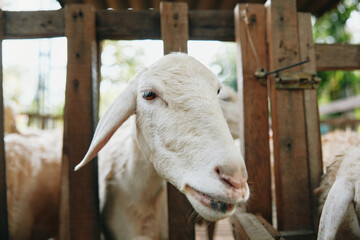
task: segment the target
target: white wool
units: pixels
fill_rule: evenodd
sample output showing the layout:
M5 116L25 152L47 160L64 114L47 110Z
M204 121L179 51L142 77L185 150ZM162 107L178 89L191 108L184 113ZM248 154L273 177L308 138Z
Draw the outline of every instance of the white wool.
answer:
M16 113L14 105L11 101L5 98L4 99L4 110L3 108L4 114L4 135L11 133L18 133L18 130L16 126Z
M62 142L60 132L50 131L38 131L31 134L9 134L5 136L6 173L7 179L7 193L9 228L10 239L14 240L37 239L46 239L57 234L58 229L60 182L60 171L61 149Z
M337 155L332 163L327 168L327 172L322 178L320 187L315 190L315 193L319 195L319 211L321 214L318 236L318 240L327 239L360 239L360 177L360 146L356 147L352 147L343 154Z
M238 171L246 178L246 169L238 149L234 145L230 133L220 109L224 110L225 120L236 119L227 115L233 114L231 104L237 106L237 100L232 92L223 87L219 97L220 106L216 94L220 85L214 75L194 59L182 54L172 54L138 75L144 80L132 84L136 86L137 102L144 102L136 108L136 114L128 119L115 133L110 140L99 153L99 183L100 205L103 232L106 237L112 239L168 239L167 207L165 183L162 177L172 182L187 195L184 184L190 184L200 190L223 198L232 199L233 192L221 181L214 171L214 167L225 162L224 169ZM26 135L12 134L7 137L8 173L9 192L10 232L16 234L14 239L28 239L32 234L37 240L41 236L55 236L48 234L58 227L58 206L60 187L57 183L60 177L61 135L42 132ZM141 95L143 89L156 89L159 98L152 102L146 102ZM225 217L232 213L213 213L208 209L199 209L215 219ZM47 223L46 228L39 229L34 218L39 212L42 214L40 220ZM240 200L245 201L249 195L247 184L246 193ZM202 205L191 199L194 205ZM122 102L122 106L127 106L127 102ZM161 164L156 159L164 159ZM190 119L186 113L192 113ZM27 197L26 203L22 195ZM230 201L238 202L237 198ZM39 204L30 205L35 201ZM193 174L188 174L193 170Z
M215 220L229 216L233 211L224 213L214 211L204 206L190 195L187 189L188 185L198 190L227 201L237 202L234 191L224 184L215 171L216 166L220 166L231 174L238 174L247 179L246 169L238 148L235 146L221 110L217 94L220 84L214 75L196 60L184 54L172 54L165 57L137 76L125 91L126 98L119 97L110 108L111 115L107 118L106 113L101 121L108 121L106 125L100 121L93 142L101 146L103 142L96 139L107 139L108 135L104 137L101 132L112 132L112 122L121 120L114 120L114 116L126 117L125 113L131 115L129 108L119 111L121 104L125 106L135 95L136 114L125 122L115 133L109 141L99 153L99 180L100 200L104 234L108 239L133 239L141 237L152 239L167 239L167 225L165 189L164 178L172 183L186 195L196 210L209 219ZM160 97L151 101L144 100L141 95L143 91L154 91ZM245 201L250 194L246 183L242 195L240 202ZM92 158L88 156L81 165ZM90 149L97 149L97 147L90 146ZM87 156L94 153L90 151Z

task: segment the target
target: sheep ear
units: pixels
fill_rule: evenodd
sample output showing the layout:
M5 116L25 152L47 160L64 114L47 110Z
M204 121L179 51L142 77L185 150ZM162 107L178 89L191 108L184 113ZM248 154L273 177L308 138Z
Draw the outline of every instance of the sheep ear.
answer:
M329 239L334 239L336 234L343 219L346 213L350 203L353 201L355 192L354 186L351 182L344 179L340 179L335 181L329 192L323 208L320 220L318 236L318 240Z
M136 93L137 79L135 76L135 79L129 83L127 87L116 99L110 106L103 116L100 120L96 128L92 141L88 150L85 156L81 162L75 167L75 171L78 170L92 160L103 147L107 143L111 137L122 124L133 114L135 114L136 108Z

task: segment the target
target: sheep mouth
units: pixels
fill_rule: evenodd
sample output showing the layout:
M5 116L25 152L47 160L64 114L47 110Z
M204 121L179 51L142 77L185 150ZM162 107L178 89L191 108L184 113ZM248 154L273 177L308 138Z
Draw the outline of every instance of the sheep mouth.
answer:
M199 202L206 207L211 209L214 211L224 213L229 212L233 210L235 206L235 204L228 202L222 201L216 198L204 193L197 190L188 185L186 187L187 192L194 198Z

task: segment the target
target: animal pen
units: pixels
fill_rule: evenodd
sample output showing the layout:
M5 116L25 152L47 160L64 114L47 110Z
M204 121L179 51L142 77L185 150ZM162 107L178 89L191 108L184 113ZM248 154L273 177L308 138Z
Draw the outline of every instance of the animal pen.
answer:
M104 39L123 40L148 39L162 39L164 43L164 54L175 51L187 52L187 40L206 40L237 41L237 68L241 115L240 125L242 152L246 162L251 188L251 199L247 206L247 213L237 213L232 218L234 239L316 239L318 221L313 191L319 184L322 171L322 162L316 87L318 80L315 76L317 70L360 69L360 47L356 45L313 44L310 14L297 12L295 0L274 0L265 4L238 4L233 11L189 11L186 3L162 2L159 11L121 11L95 10L88 4L68 4L65 8L53 11L19 12L1 11L1 39L49 38L67 36L68 54L64 124L60 226L60 239L100 239L100 231L98 202L97 162L93 161L80 171L74 172L74 168L83 157L90 143L98 118L100 52L98 43ZM185 197L169 184L168 187L169 239L195 239L194 223L189 221L192 210ZM8 239L4 142L1 134L0 149L0 239ZM269 138L269 123L268 98L270 102L274 147L277 219L278 229L272 228L272 207ZM309 62L274 74L267 74L267 71L282 68L305 60ZM3 118L0 119L0 131L3 135ZM0 107L2 110L3 102L1 87Z

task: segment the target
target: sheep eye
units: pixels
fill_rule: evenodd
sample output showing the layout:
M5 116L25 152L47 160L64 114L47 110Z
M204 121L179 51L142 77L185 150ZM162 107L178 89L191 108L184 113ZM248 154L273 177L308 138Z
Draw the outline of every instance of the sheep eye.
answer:
M152 100L156 98L157 97L156 93L155 93L151 91L147 91L143 92L143 95L142 95L145 100Z
M220 92L220 87L217 92L218 95Z

